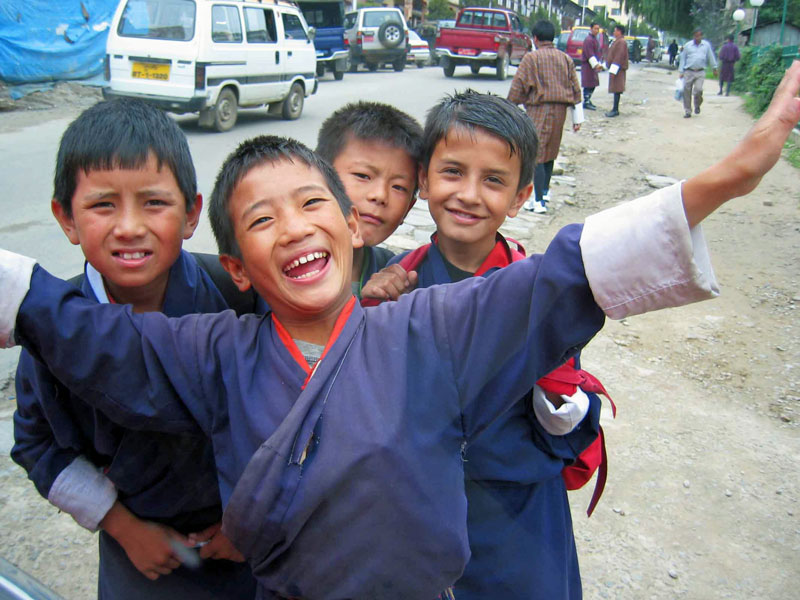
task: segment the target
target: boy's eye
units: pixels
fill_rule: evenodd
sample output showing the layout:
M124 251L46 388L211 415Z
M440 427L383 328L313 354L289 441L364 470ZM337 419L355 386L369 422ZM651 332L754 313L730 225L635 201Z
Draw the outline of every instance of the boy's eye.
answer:
M248 230L268 222L271 220L271 217L264 216L256 219L249 225Z
M148 199L146 203L147 206L164 206L168 204L166 201L159 199Z
M355 178L367 181L370 179L369 175L362 173L354 172L353 175Z
M408 188L404 186L397 184L393 186L393 189L399 191L404 194L408 192Z
M113 207L113 203L110 201L98 201L90 204L88 208L92 209L96 209L109 208Z
M448 167L443 169L443 173L448 175L452 175L456 176L460 174L460 171L456 168L452 167Z
M310 198L305 202L304 206L308 206L323 202L327 201L326 200L325 198Z
M488 177L487 178L487 182L494 184L502 185L504 181L500 178L496 176L490 176Z

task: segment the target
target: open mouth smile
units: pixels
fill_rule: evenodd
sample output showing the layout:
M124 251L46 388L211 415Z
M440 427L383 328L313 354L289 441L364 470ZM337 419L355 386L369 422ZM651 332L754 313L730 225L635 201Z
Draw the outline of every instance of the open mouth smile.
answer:
M283 267L283 273L290 278L297 280L307 279L320 273L327 264L329 259L329 253L322 251L315 251L299 257L290 262Z

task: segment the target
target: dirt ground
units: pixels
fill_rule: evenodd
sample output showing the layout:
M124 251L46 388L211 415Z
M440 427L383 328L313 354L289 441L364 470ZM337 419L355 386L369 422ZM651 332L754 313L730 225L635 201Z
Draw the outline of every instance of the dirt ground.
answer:
M576 537L582 568L585 597L628 600L685 598L706 600L719 598L792 600L798 597L797 580L800 573L800 355L797 308L800 303L800 189L798 171L782 160L750 196L730 202L703 224L723 295L714 301L610 323L584 353L583 366L602 380L619 407L616 420L603 410L610 465L607 489L593 517L585 517L592 486L571 494ZM716 97L716 82L708 81L701 115L684 120L682 107L671 98L674 74L658 67L640 67L621 103L622 116L613 120L593 112L579 135L566 134L562 153L566 177L552 186L554 211L539 221L533 239L522 239L529 251L540 251L560 226L651 189L646 175L688 178L729 151L752 123L737 97ZM18 467L5 456L0 457L0 541L3 555L73 600L93 597L96 547L92 537L39 498ZM0 396L0 418L9 418L13 410L12 391ZM604 110L610 108L610 98L599 88L594 100Z

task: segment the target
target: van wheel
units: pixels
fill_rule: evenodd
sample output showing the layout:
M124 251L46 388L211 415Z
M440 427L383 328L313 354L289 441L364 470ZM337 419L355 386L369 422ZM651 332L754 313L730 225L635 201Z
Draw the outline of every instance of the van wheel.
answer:
M398 21L385 21L380 27L378 31L378 38L381 44L386 48L393 48L398 47L405 38L404 28L402 23Z
M375 72L379 69L379 64L377 63L367 63L367 67L370 72Z
M508 66L509 62L508 56L507 54L502 57L497 59L496 74L496 79L502 81L506 79L507 77Z
M455 67L455 63L447 57L442 57L442 64L445 77L451 78L454 74Z
M226 88L220 92L214 111L214 128L219 132L224 132L230 130L235 125L237 118L237 111L238 109L236 97L231 89Z
M336 81L340 81L343 79L345 71L334 71L334 77Z
M471 64L470 67L471 71L473 75L478 75L480 71L481 65L479 64Z
M404 70L406 63L406 59L404 55L403 57L399 58L395 61L392 64L394 71L398 72L402 72Z
M289 93L285 99L282 106L282 117L287 120L294 120L300 117L303 109L304 101L304 91L302 85L298 82L294 82L291 87Z

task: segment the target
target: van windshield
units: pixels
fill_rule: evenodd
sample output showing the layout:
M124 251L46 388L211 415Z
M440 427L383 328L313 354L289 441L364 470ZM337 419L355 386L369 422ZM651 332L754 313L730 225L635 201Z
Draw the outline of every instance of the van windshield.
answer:
M582 29L584 30L577 30L573 31L571 40L575 42L582 42L587 38L589 34L589 30Z
M400 20L397 10L388 10L384 11L373 11L365 12L363 18L363 27L378 27L387 21L393 20L399 22Z
M118 27L119 36L180 41L188 41L193 38L195 25L195 2L191 0L128 0Z

